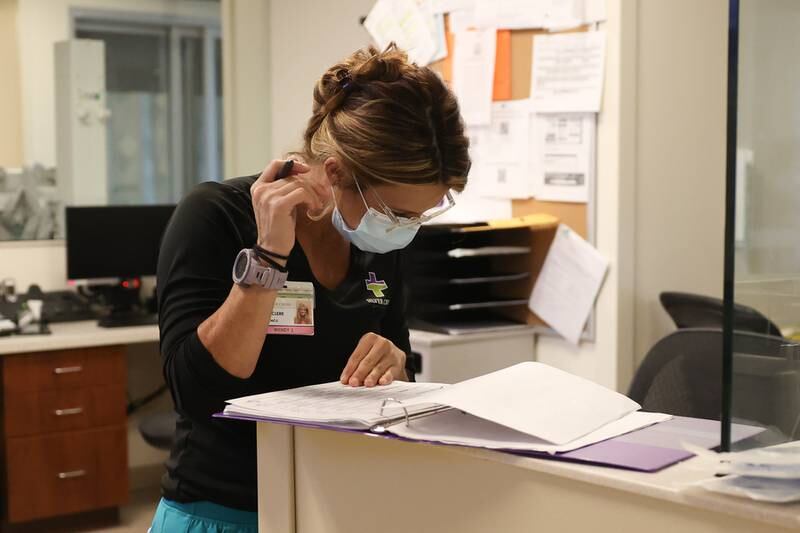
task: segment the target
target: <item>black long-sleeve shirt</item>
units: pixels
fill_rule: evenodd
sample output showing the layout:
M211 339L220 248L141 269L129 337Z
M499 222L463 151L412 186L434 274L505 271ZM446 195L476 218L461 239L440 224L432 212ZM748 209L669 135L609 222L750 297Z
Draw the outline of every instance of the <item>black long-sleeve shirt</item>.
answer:
M206 500L234 508L256 511L256 451L255 424L211 417L224 408L225 399L337 380L363 333L373 331L387 338L408 354L410 350L408 331L404 316L403 287L397 253L369 254L351 247L350 267L344 281L332 291L325 288L315 279L301 245L295 244L288 261L289 281L312 281L315 291L315 334L311 336L267 335L254 374L248 379L237 378L220 367L198 338L197 327L223 304L232 286L231 271L237 252L256 243L257 231L249 188L256 177L252 176L218 183L210 182L199 185L179 204L165 232L159 256L157 275L161 349L164 373L179 415L175 442L162 479L162 494L168 499L185 502ZM367 288L367 280L385 281L382 299Z

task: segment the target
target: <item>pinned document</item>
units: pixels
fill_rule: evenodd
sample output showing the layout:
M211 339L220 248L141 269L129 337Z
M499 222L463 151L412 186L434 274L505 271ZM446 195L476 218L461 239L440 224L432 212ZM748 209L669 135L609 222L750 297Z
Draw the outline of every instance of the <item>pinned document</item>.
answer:
M542 2L527 0L493 0L476 2L474 10L474 24L479 28L521 29L542 27L545 19L544 6Z
M477 183L478 193L488 197L518 199L531 198L534 194L534 184L529 171L530 157L529 153L530 143L530 108L528 100L514 100L493 103L491 107L491 121L489 126L475 126L468 128L470 143L470 153L476 174L481 174Z
M430 13L426 14L420 7L416 0L377 0L364 22L364 26L380 48L384 48L393 42L406 51L410 60L420 65L428 65L436 54L439 47L435 41L432 32L432 26L429 21Z
M477 31L465 31L455 34L454 40L453 63L453 89L459 101L462 116L466 124L472 126L490 125L491 119L491 108L493 92L496 51L496 32L494 28Z
M545 201L573 202L588 203L590 184L594 181L596 169L596 114L557 113L553 114L532 114L531 123L531 173L536 198Z
M604 31L553 35L536 35L533 40L531 91L532 106L538 112L600 112L604 76L606 36Z
M601 286L609 263L594 247L565 225L560 225L548 253L529 300L529 308L557 332L574 344L578 344L583 330Z

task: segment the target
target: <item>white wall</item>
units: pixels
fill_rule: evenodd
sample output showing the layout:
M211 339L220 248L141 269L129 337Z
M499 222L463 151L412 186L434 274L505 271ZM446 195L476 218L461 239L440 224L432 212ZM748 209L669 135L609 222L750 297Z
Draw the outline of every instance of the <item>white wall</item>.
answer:
M675 327L658 302L658 293L669 290L692 292L722 297L725 171L728 0L671 0L667 2L644 0L639 2L638 29L637 89L635 215L635 348L637 360L641 360L652 345Z
M20 85L12 80L19 80L20 70L16 22L18 9L17 0L2 0L0 4L0 70L3 74L4 83L0 83L0 115L3 121L3 126L0 130L0 166L13 167L19 167L22 163L22 131L20 105Z

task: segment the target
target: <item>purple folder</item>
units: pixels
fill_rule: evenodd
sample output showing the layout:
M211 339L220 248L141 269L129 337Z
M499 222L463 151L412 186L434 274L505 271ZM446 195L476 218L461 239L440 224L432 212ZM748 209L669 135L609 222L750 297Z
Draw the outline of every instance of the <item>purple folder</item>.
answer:
M622 435L568 452L559 453L506 451L517 455L589 464L645 472L654 472L692 457L692 453L683 448L682 443L688 443L710 449L720 445L720 421L675 416L671 419ZM253 421L264 421L310 428L359 433L375 437L408 440L389 433L378 434L363 430L334 428L321 424L303 423L236 414L217 413L214 417ZM732 430L732 441L740 441L764 431L758 427L734 424ZM446 445L441 443L425 441L431 444Z

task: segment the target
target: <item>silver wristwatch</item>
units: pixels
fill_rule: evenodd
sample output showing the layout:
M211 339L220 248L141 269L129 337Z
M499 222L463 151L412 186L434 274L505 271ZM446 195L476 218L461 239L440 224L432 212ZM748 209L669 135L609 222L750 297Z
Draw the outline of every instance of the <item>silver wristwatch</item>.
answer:
M255 286L267 289L279 289L283 288L288 276L288 272L279 270L270 266L265 266L261 264L254 250L246 248L240 251L235 260L232 273L233 281L237 284L244 287Z

